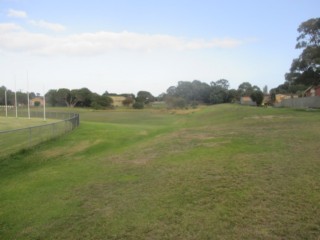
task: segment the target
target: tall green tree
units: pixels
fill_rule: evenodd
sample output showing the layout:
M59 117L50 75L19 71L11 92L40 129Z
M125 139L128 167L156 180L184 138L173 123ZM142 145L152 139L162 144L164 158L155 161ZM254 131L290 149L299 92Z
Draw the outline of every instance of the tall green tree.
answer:
M302 84L306 86L312 85L316 85L320 84L320 18L312 18L302 23L298 28L299 35L297 39L296 49L302 49L302 52L298 58L294 59L291 65L290 72L285 74L285 79L291 84Z
M256 102L257 106L261 106L262 102L263 102L264 96L263 92L259 90L255 90L257 91L253 91L250 96L252 100L252 101Z
M46 99L46 103L47 103L53 107L55 107L58 103L57 90L55 89L50 89L45 95Z
M210 93L210 103L212 104L216 104L228 102L228 92L229 84L228 80L224 79L219 79L221 80L211 82Z
M0 105L5 105L5 94L6 90L7 90L5 86L1 86L0 89Z
M65 88L62 88L58 89L56 94L57 100L59 104L60 105L70 107L72 106L72 101L73 99L71 95L71 91L69 89Z
M82 88L80 89L75 89L71 90L71 95L72 101L71 106L91 107L92 97L92 92L87 88Z
M238 94L240 97L243 96L250 96L253 92L257 91L261 91L259 87L255 85L253 86L252 87L251 83L247 82L243 82L243 83L239 85L238 90Z
M105 94L100 95L96 93L92 93L91 96L91 102L90 106L96 109L101 109L110 108L113 102L112 98L108 96Z
M137 94L136 100L137 102L141 102L145 104L149 104L150 102L154 102L155 100L155 98L150 92L146 91L139 91Z

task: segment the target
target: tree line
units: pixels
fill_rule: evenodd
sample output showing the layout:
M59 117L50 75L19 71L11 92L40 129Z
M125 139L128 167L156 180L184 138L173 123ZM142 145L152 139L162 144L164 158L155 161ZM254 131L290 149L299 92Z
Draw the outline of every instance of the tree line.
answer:
M210 104L230 103L240 101L240 98L244 96L249 96L259 105L262 103L264 95L260 88L256 86L252 86L249 82L245 82L239 85L238 89L229 89L230 84L228 80L224 79L219 79L221 80L213 81L209 84L196 80L191 82L185 81L179 81L177 86L172 86L168 88L166 93L162 94L161 98L166 102L168 107L177 108L183 108L187 106L195 106L199 104Z
M0 89L0 105L5 105L5 95L7 95L7 105L15 105L15 92L8 89L4 86L1 86ZM16 93L17 101L20 104L27 105L28 102L27 93L21 91L17 91ZM32 99L38 96L41 96L37 93L31 92L29 94L29 99Z
M54 107L56 106L79 107L84 107L103 108L107 108L112 106L112 98L109 97L107 92L103 93L102 95L92 92L87 88L75 89L59 88L61 89L51 89L45 94L47 103Z
M210 84L196 80L191 82L187 81L179 81L177 85L169 87L166 92L161 94L157 97L153 96L149 91L139 91L136 96L133 94L124 94L108 93L106 90L102 95L92 92L87 88L75 89L59 88L61 89L50 89L45 95L46 103L51 106L82 107L91 107L96 109L111 108L113 105L113 101L112 96L121 96L125 98L121 103L125 106L131 106L134 108L140 109L149 104L156 101L163 101L167 104L168 108L184 108L190 106L194 107L199 104L212 104L227 103L239 101L241 96L250 96L258 105L261 104L263 98L263 94L258 86L252 86L249 82L245 82L239 85L238 89L229 89L229 81L225 79L221 79L216 81L212 81ZM7 91L7 105L15 105L15 93L3 86L0 89L0 105L5 105L5 91ZM17 102L20 104L27 105L27 93L19 91L17 93ZM41 95L31 92L28 97L31 99Z

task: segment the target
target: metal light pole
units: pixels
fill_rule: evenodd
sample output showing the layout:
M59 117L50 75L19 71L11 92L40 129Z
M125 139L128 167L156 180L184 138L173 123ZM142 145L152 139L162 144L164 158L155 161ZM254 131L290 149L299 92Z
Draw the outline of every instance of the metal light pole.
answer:
M29 91L29 83L28 74L28 70L27 72L27 98L28 112L28 117L30 120L30 106Z

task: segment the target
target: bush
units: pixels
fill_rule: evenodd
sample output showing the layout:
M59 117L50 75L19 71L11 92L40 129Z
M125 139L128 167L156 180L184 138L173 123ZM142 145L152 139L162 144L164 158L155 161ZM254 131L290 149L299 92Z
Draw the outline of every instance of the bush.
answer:
M166 101L167 107L170 109L174 108L178 108L182 109L187 107L187 103L185 99L180 97L167 97L165 101Z
M136 102L131 106L135 109L143 109L144 107L144 103L142 102Z
M132 97L125 97L127 98L123 100L122 103L124 106L128 106L132 104L134 101Z

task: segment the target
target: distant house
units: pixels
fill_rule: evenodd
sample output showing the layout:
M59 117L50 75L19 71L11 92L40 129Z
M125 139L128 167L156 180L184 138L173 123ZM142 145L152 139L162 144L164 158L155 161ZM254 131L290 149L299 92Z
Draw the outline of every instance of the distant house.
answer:
M271 96L269 95L264 95L264 96L263 100L262 105L271 105L272 101L271 100Z
M31 99L29 103L31 107L32 106L43 106L44 104L44 102L43 97L36 97L32 99Z
M278 104L276 103L281 103L283 100L288 99L294 98L298 98L298 95L286 94L276 94L275 99L275 103Z
M240 104L245 105L254 106L258 105L254 102L253 102L250 96L243 96L242 98L241 96L240 103Z
M122 96L109 96L112 98L113 102L113 106L115 107L119 107L123 106L123 103L122 103L124 99L125 101L126 97Z
M311 86L307 89L305 90L304 95L306 97L316 96L320 96L320 85L316 86Z

